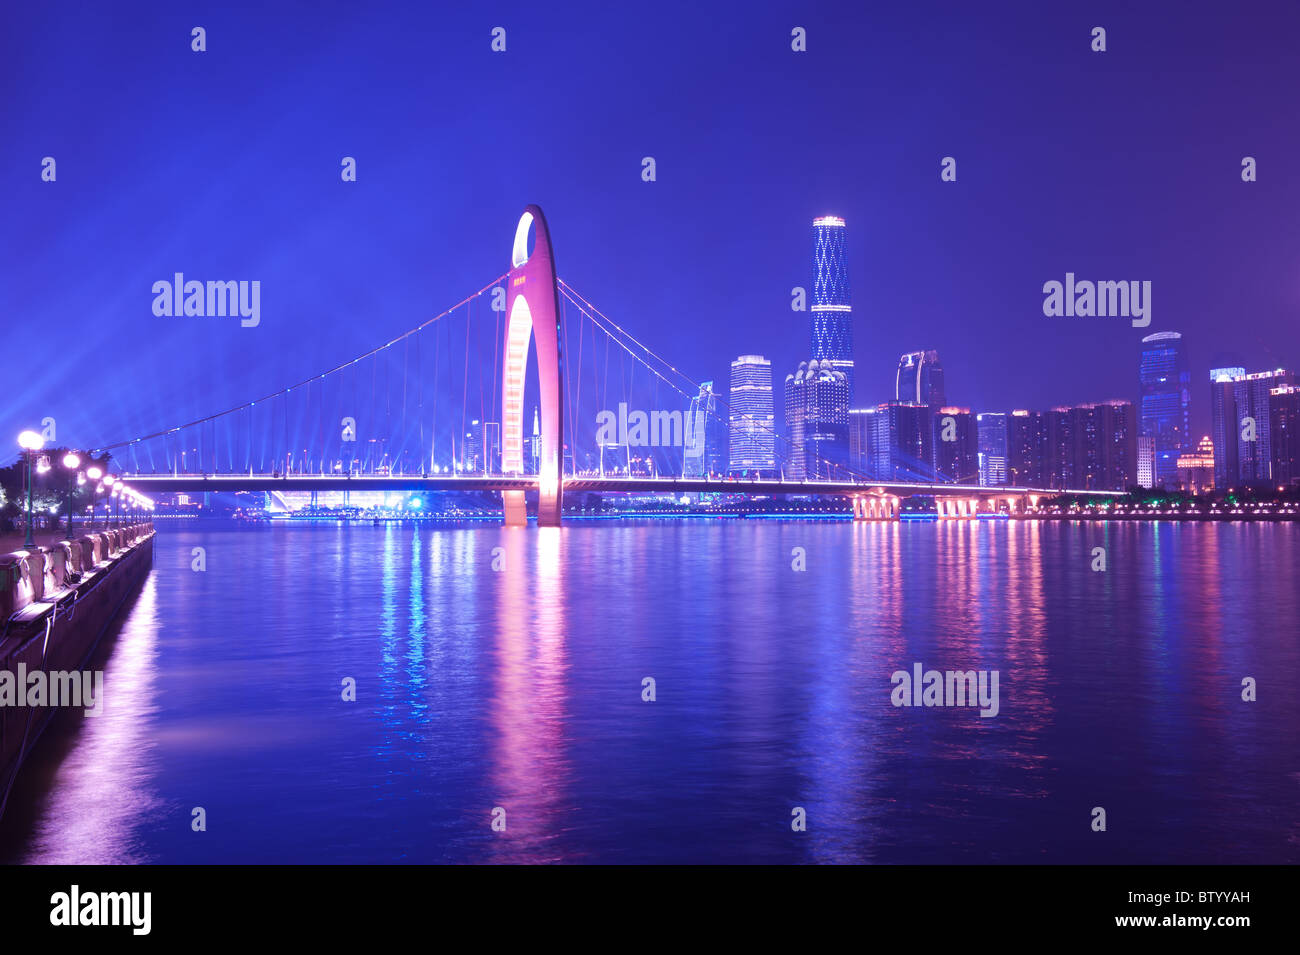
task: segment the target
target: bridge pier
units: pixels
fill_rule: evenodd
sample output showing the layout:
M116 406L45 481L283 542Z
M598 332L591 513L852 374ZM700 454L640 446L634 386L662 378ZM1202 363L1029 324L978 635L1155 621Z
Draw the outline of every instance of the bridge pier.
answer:
M855 521L893 521L899 519L899 498L891 495L877 494L853 495L851 499Z
M525 491L506 490L502 492L505 525L522 527L527 525L527 519L525 497Z
M961 498L937 496L935 500L937 518L943 519L953 519L957 520L978 519L980 501L976 498Z

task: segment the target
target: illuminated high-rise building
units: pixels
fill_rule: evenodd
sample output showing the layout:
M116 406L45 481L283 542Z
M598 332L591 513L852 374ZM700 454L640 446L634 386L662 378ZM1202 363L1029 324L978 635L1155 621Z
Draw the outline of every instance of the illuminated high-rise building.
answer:
M1190 447L1190 374L1185 345L1178 332L1159 332L1143 337L1140 364L1140 436L1154 438L1154 484L1161 484L1176 479L1177 458Z
M876 439L880 412L878 408L849 409L849 467L856 478L878 479L888 476L878 470Z
M1272 466L1270 410L1270 397L1273 390L1293 383L1293 374L1284 368L1249 374L1234 379L1235 421L1239 481L1247 484L1270 482Z
M1278 486L1300 484L1300 387L1286 383L1270 390L1270 442L1271 480Z
M1210 370L1211 388L1211 401L1212 443L1214 454L1214 486L1219 489L1227 489L1235 484L1239 477L1238 446L1237 442L1236 379L1245 375L1245 367L1234 366L1217 368Z
M691 401L684 429L684 451L683 476L698 478L725 474L728 440L727 425L719 413L712 380L700 383L699 392Z
M936 480L962 484L979 484L978 435L976 418L967 407L940 407L934 417L934 439L933 443L936 475Z
M742 355L731 363L729 402L729 472L734 475L771 475L775 470L775 428L773 404L773 386L771 362L759 355Z
M1137 441L1137 486L1148 489L1155 487L1156 481L1155 473L1156 467L1156 440L1153 436L1139 434Z
M1019 409L1013 411L1006 418L1006 459L1007 483L1013 486L1028 487L1044 487L1047 483L1044 476L1045 466L1052 460L1047 448L1048 420L1041 412Z
M823 371L843 372L848 385L850 402L853 394L854 373L851 295L847 263L845 219L834 216L823 216L814 220L814 262L811 309L811 335L812 357Z
M927 405L936 410L946 404L946 398L942 365L935 349L904 354L900 358L896 375L895 401Z
M936 479L934 463L935 411L927 405L895 401L880 404L877 409L875 438L873 450L876 457L876 470L881 479L901 481L931 481Z
M848 386L845 374L815 361L800 364L797 374L787 375L784 392L786 428L789 453L786 463L785 476L797 479L814 479L846 478L849 465L849 429Z
M980 484L984 486L1001 486L1007 484L1007 416L1003 413L986 413L977 414L977 438Z
M1208 435L1202 437L1195 451L1187 452L1180 456L1178 462L1178 488L1197 494L1204 493L1215 488L1214 478L1216 459L1212 440Z

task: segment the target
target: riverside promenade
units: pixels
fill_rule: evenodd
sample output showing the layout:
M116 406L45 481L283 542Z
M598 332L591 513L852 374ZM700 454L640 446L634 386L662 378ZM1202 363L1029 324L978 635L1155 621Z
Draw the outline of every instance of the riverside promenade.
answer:
M80 682L78 676L125 601L138 590L152 568L154 530L151 523L140 523L91 533L73 540L38 540L37 547L0 554L0 812L24 759L56 711L57 690ZM25 686L16 685L21 672Z

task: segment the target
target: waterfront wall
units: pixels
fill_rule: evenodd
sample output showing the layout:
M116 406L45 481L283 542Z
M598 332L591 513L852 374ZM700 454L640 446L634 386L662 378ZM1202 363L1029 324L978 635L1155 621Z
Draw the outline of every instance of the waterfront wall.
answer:
M152 524L144 523L93 533L77 539L0 556L0 672L18 673L21 663L27 672L79 671L84 666L125 600L138 589L152 568L154 530ZM57 709L51 706L26 707L24 694L15 705L0 705L0 800L6 794L23 760Z

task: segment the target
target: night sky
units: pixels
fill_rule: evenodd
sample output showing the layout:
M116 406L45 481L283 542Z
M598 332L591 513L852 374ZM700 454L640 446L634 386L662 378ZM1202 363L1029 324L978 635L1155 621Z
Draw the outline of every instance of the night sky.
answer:
M7 8L0 36L0 308L7 321L5 418L14 432L56 416L60 442L90 447L236 405L341 362L421 322L508 269L514 225L526 203L538 202L549 217L560 277L691 377L726 381L730 359L747 352L771 358L779 381L808 355L808 314L790 311L790 287L811 285L812 218L831 213L848 219L859 406L889 399L900 352L937 347L945 367L949 400L980 412L1137 396L1138 340L1154 330L1182 331L1192 360L1194 433L1209 430L1207 369L1222 355L1236 355L1249 371L1300 363L1296 317L1300 302L1300 3L738 4L501 4L297 4L22 4ZM1151 280L1154 322L1143 330L1120 318L1044 318L1042 284L1070 272L1091 280ZM150 286L180 270L193 279L260 279L262 324L250 330L234 319L154 316ZM357 157L358 182L340 182L340 157ZM958 182L940 182L941 157L956 157ZM790 51L792 27L808 29L808 53ZM1258 182L1241 182L1241 157L1258 159ZM1106 27L1108 52L1091 52L1090 29ZM207 53L190 51L193 26L207 28ZM641 157L656 157L658 181L641 181ZM56 157L57 182L41 182L42 157ZM489 49L494 26L507 29L507 53Z

